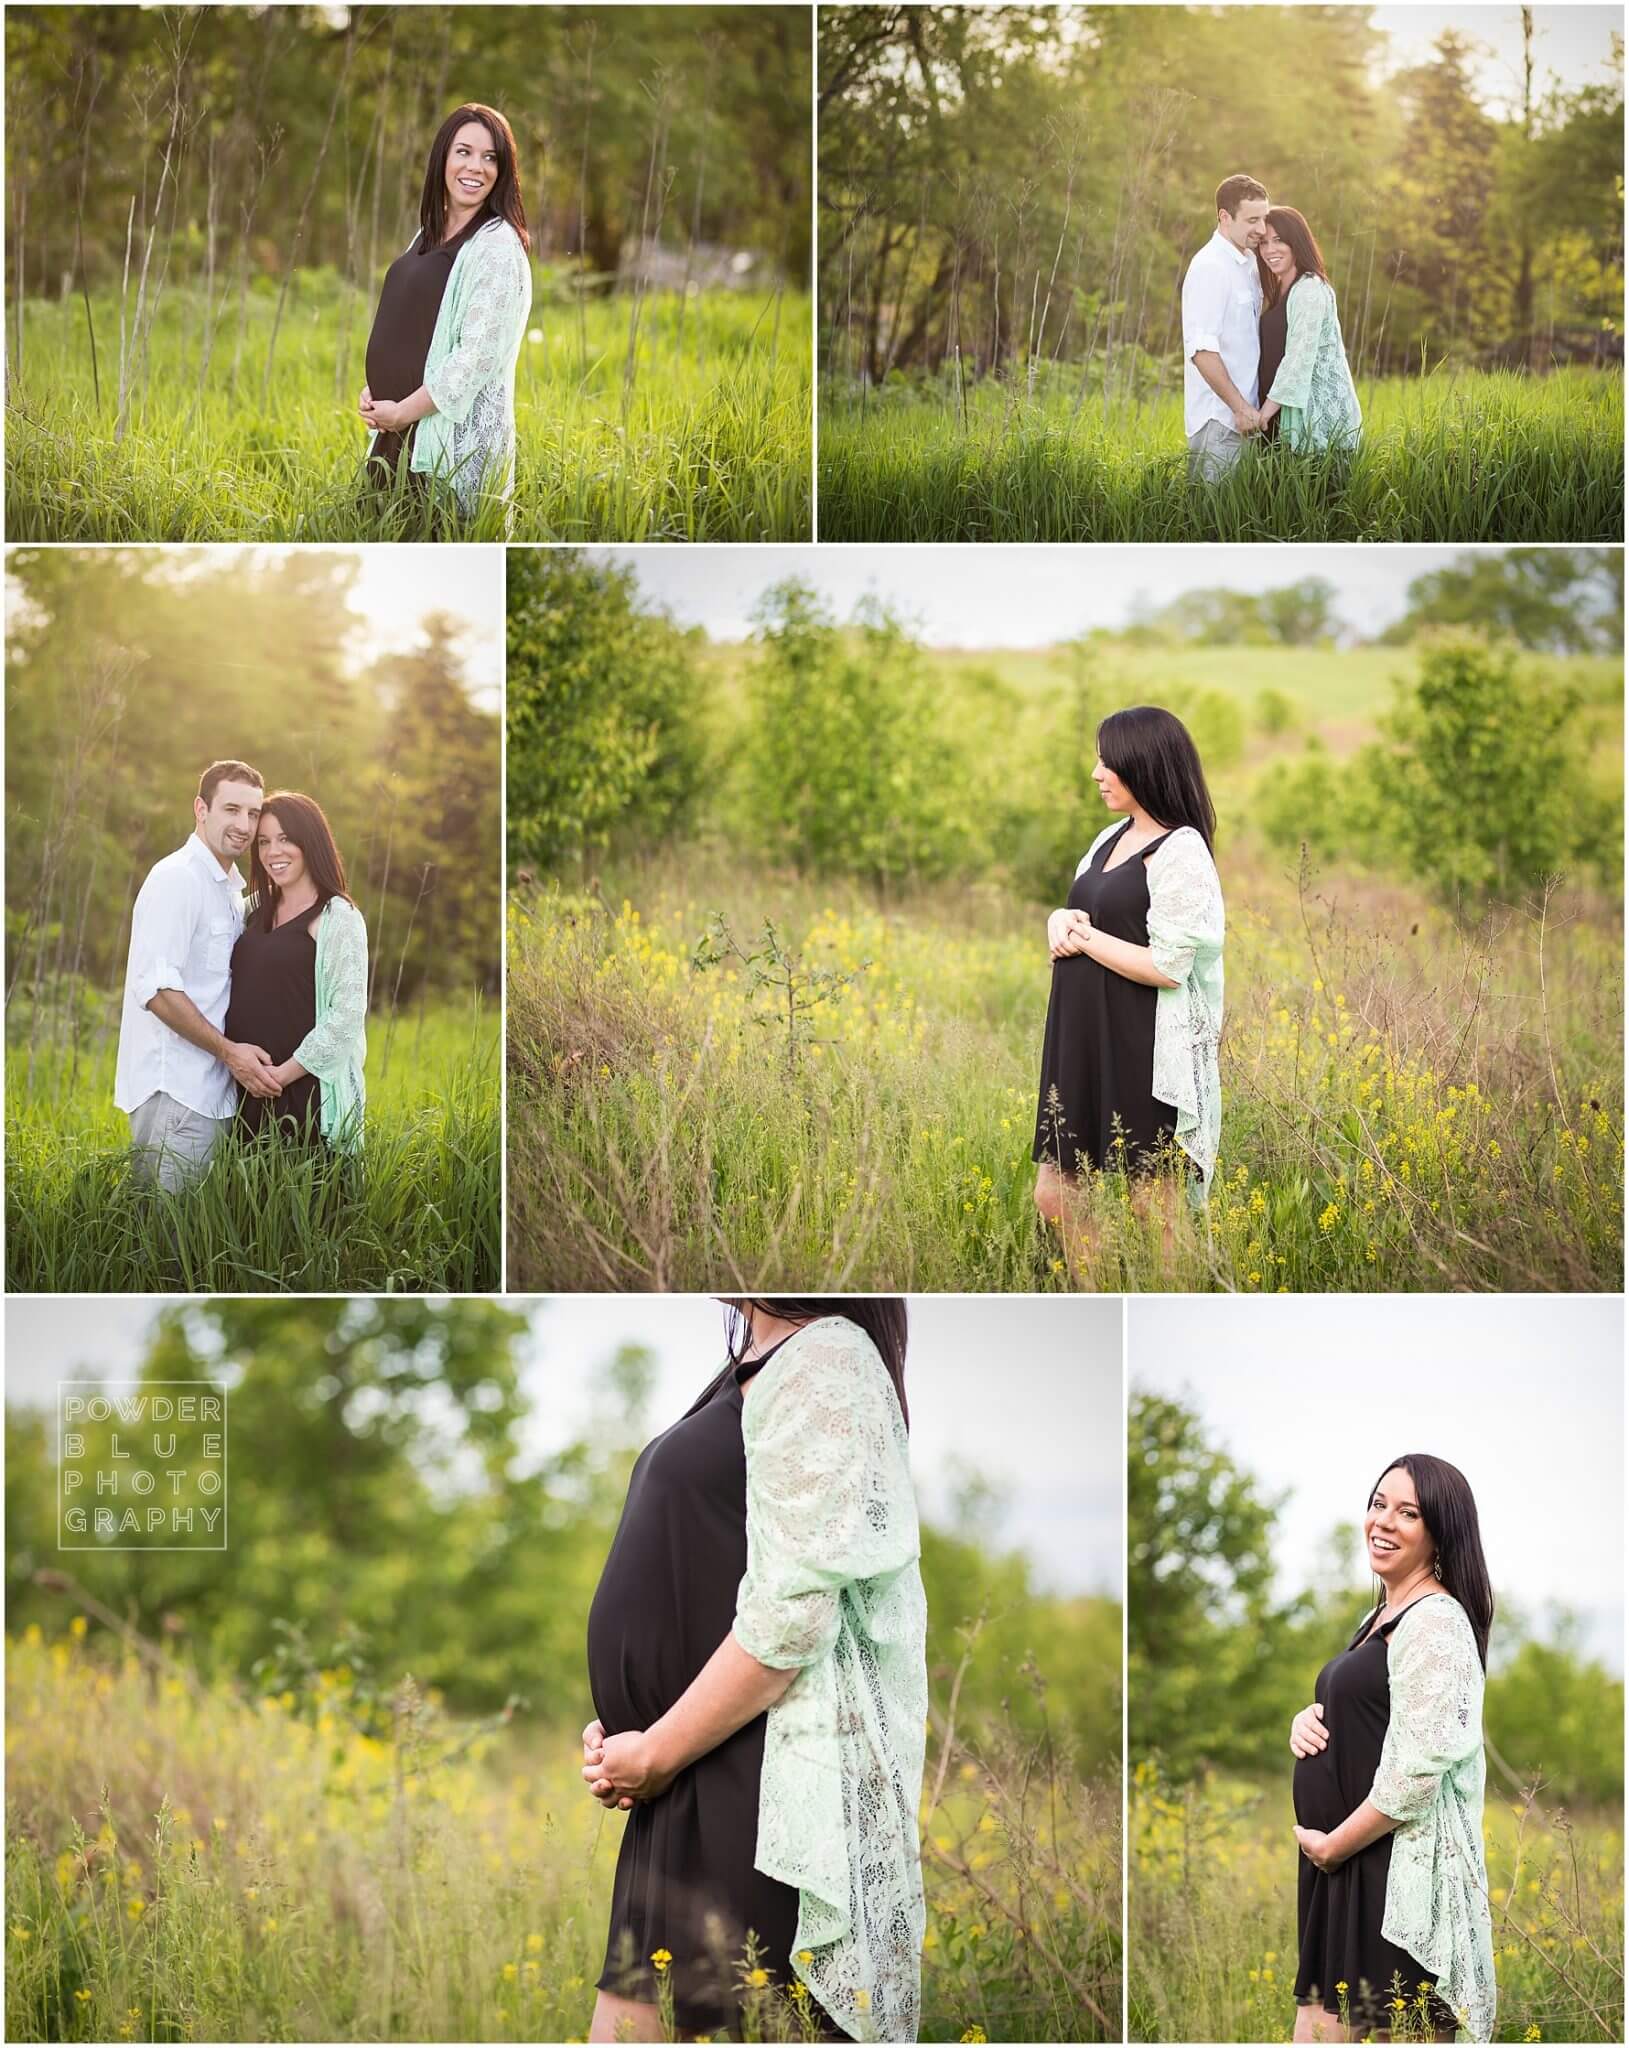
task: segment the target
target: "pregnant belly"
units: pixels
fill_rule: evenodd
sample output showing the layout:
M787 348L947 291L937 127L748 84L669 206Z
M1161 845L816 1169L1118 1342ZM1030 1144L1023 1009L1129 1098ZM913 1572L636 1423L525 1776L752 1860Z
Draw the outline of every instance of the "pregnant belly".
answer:
M1297 1760L1293 1771L1292 1792L1296 1820L1302 1826L1325 1832L1332 1831L1346 1819L1349 1809L1342 1797L1328 1750L1320 1755Z
M596 1715L609 1733L643 1730L665 1713L682 1694L690 1676L671 1668L676 1662L672 1649L641 1624L639 1610L618 1598L616 1588L603 1582L590 1611L587 1639L589 1685Z

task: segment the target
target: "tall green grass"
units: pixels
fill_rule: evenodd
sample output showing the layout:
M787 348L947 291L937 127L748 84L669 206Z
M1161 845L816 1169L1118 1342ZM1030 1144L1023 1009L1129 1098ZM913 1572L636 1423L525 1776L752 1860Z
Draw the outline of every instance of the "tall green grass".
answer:
M1551 904L1547 929L1519 913L1463 930L1416 891L1354 873L1304 885L1241 847L1223 866L1229 913L1221 1158L1205 1211L1179 1209L1168 1249L1157 1205L1139 1204L1119 1176L1099 1176L1082 1196L1093 1252L1074 1268L1033 1207L1035 1095L1049 979L1042 908L966 887L892 899L678 850L623 871L606 899L545 888L512 903L508 963L510 1285L530 1289L1025 1291L1060 1289L1613 1290L1622 1258L1622 957L1613 908L1582 896ZM698 970L692 955L714 909L750 943L772 917L809 1009L798 1011L735 962Z
M1055 372L1039 380L1034 400L989 381L972 387L964 421L946 384L892 384L861 397L838 385L823 385L820 412L819 534L830 541L1610 541L1623 539L1624 421L1621 372L1571 369L1542 379L1509 372L1467 372L1363 383L1364 432L1357 454L1294 457L1284 445L1251 450L1231 475L1213 486L1189 483L1180 395L1109 404L1090 396L1077 412L1073 381Z
M492 1291L500 1285L501 1148L496 1015L475 1001L371 1020L366 1140L360 1164L283 1145L270 1135L249 1145L223 1141L202 1181L176 1195L136 1185L130 1176L128 1124L112 1100L116 1040L107 1034L78 1056L42 1027L33 1054L20 1034L8 1046L6 1100L6 1287L17 1292Z
M1274 2042L1292 2039L1297 1952L1294 1818L1285 1780L1271 1786L1218 1779L1172 1788L1162 1784L1154 1763L1144 1760L1133 1771L1130 1794L1129 2037L1132 2041ZM1624 2038L1622 1812L1578 1813L1552 1808L1506 1789L1491 1771L1484 1827L1498 1998L1494 2041L1607 2042ZM1434 2039L1415 2008L1416 1986L1402 1987L1410 2008L1390 2032L1393 2041Z
M16 349L14 309L6 426L8 537L14 541L350 541L420 537L425 516L409 502L362 510L356 486L367 437L356 411L372 307L323 270L298 273L264 384L276 295L269 285L249 293L240 351L235 306L227 308L202 382L203 295L191 287L171 287L159 307L125 438L115 447L118 299L92 298L101 378L97 402L84 306L77 300L25 302L23 350ZM516 376L517 456L512 538L533 541L793 541L811 536L810 305L802 296L713 291L689 301L664 293L644 300L630 371L628 300L594 299L581 309L541 274ZM491 510L457 537L503 539L502 513Z
M599 1809L580 1780L580 1720L508 1729L448 1726L408 1679L392 1695L385 1726L358 1723L345 1670L322 1670L305 1688L254 1699L153 1652L152 1671L79 1621L53 1643L35 1626L7 1645L6 2039L11 2040L584 2041L604 1949L622 1818ZM1083 1778L1062 1741L958 1726L939 1677L921 1813L928 1923L922 1962L924 2041L1095 2041L1120 2039L1120 1803L1118 1782ZM810 2037L796 2004L772 1986L745 1998L742 2040L799 2041ZM547 1673L541 1689L574 1696L577 1674Z

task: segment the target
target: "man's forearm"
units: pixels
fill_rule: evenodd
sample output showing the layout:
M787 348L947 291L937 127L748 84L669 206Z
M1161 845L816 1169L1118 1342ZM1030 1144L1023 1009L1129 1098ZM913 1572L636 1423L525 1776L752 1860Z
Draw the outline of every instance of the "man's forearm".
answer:
M171 1030L224 1062L230 1049L230 1042L198 1009L191 999L181 989L165 988L157 991L147 1004L146 1008Z
M781 1698L798 1674L797 1669L779 1670L761 1664L741 1647L731 1632L674 1706L650 1727L646 1736L655 1745L665 1772L676 1772L706 1754Z
M1200 350L1194 352L1192 358L1195 368L1214 393L1235 413L1250 410L1249 404L1241 395L1228 375L1220 355L1214 351Z

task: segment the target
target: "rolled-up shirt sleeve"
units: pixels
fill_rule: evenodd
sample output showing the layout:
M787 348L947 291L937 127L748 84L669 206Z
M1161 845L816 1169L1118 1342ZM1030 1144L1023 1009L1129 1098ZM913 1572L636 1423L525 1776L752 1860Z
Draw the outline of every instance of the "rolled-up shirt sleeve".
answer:
M195 935L197 916L191 892L176 875L154 871L143 883L133 908L127 972L127 998L144 1009L162 989L185 989L184 966Z
M1221 329L1225 319L1232 286L1231 281L1214 262L1196 262L1190 265L1182 289L1182 311L1184 354L1190 362L1200 350L1221 354Z

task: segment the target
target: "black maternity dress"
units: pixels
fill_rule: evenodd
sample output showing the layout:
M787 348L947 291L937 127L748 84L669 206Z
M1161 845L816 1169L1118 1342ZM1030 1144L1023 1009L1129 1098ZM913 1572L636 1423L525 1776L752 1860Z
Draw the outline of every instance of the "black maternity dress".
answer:
M316 946L309 926L325 905L322 898L309 909L268 930L256 920L245 925L231 956L231 992L223 1030L227 1038L260 1046L278 1065L292 1057L316 1022L315 962ZM285 1086L277 1097L259 1097L241 1091L237 1112L239 1135L250 1138L272 1123L284 1138L311 1143L320 1141L320 1083L315 1075L306 1075Z
M1258 390L1260 404L1265 404L1270 397L1272 384L1282 363L1287 341L1287 292L1262 312L1259 331L1260 351ZM1275 413L1264 428L1261 439L1275 441L1279 434L1281 414Z
M1174 1139L1176 1109L1153 1098L1152 1080L1157 988L1131 980L1083 954L1055 960L1045 1031L1033 1158L1073 1175L1087 1163L1098 1170L1149 1171ZM1099 931L1142 947L1149 944L1147 858L1171 835L1165 832L1111 869L1108 862L1130 827L1130 819L1097 850L1070 890L1067 907L1085 911Z
M680 1420L646 1446L634 1467L621 1520L590 1609L587 1663L595 1712L608 1735L646 1729L677 1702L732 1629L739 1585L746 1568L746 1467L742 1436L743 1384L780 1347L723 1374ZM757 1934L762 1967L785 1986L798 1917L799 1891L759 1872L754 1864L766 1719L761 1714L681 1772L661 1796L636 1803L628 1814L615 1875L606 1960L597 1988L652 2003L659 1995L651 1956L666 1949L679 2033L690 2037L737 2024L737 1969L749 1928Z
M1294 1997L1337 2015L1344 1994L1354 2035L1391 2025L1394 1972L1412 2009L1420 1984L1434 1982L1432 1973L1381 1935L1393 1837L1388 1833L1327 1874L1299 1856L1298 1899L1299 1962ZM1295 1760L1293 1779L1294 1810L1299 1825L1328 1833L1340 1826L1369 1796L1379 1766L1390 1717L1388 1640L1407 1608L1368 1635L1374 1613L1365 1618L1347 1649L1324 1666L1314 1689L1330 1739L1321 1754ZM1434 1999L1434 2024L1452 2029L1454 2017Z
M374 398L401 402L422 386L428 353L455 259L467 240L493 217L483 212L451 240L426 250L421 234L387 271L367 348L365 367L368 388ZM416 424L400 432L380 432L368 458L368 481L377 491L389 491L397 469L412 447ZM424 489L424 476L407 468L406 481L415 492Z

